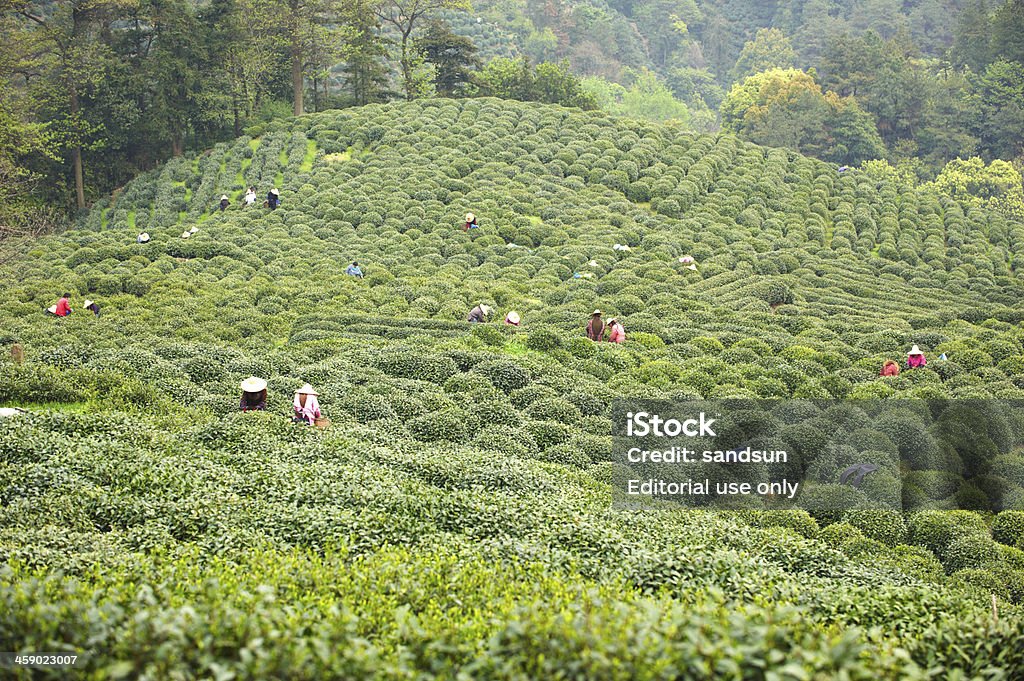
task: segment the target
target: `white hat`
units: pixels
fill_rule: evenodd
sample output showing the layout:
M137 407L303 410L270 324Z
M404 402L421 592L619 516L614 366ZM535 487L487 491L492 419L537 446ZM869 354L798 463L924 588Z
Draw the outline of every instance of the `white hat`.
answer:
M48 306L47 311L51 313L56 314L57 305L53 305L49 307Z
M908 353L908 356L917 355L923 355L924 353L920 351L918 345L914 344L911 349Z
M196 226L193 226L189 231L194 234L195 232L196 234L199 230L200 229Z
M229 197L226 195L222 195L220 198L221 201L225 200L229 200Z
M187 239L191 236L191 232L187 230L181 234L181 238L183 239Z
M466 222L471 222L475 219L475 215L471 212L467 212L465 219Z
M516 311L511 311L507 314L507 318L510 323L515 324L520 323L520 316Z
M599 316L603 313L598 309L595 309L591 314L591 316Z
M310 383L305 383L302 387L296 390L296 394L304 394L317 396L320 394L313 389Z
M484 315L490 315L492 311L492 308L484 304L481 304L481 311L482 311Z
M617 318L613 317L608 320L608 323L609 325L614 324L617 322Z
M600 265L599 264L596 260L593 260L589 261L588 265L592 267L597 267Z
M278 197L279 194L279 190L276 188L275 188L271 190L271 193Z
M141 233L138 237L138 242L143 243L147 242L151 239L149 234L144 232L145 233Z
M263 379L254 376L249 378L248 378L241 382L240 386L243 391L253 393L260 392L267 388L267 382Z
M93 301L86 299L84 303L83 307L87 308L94 303L93 302Z
M687 266L687 270L688 269L696 271L697 269L697 265L695 264L691 264Z

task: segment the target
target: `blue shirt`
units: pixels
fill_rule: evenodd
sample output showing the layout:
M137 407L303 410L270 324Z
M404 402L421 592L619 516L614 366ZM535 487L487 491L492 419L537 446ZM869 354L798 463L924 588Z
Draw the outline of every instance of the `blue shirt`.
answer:
M361 278L364 276L361 270L358 266L350 265L345 272L348 275L355 276Z

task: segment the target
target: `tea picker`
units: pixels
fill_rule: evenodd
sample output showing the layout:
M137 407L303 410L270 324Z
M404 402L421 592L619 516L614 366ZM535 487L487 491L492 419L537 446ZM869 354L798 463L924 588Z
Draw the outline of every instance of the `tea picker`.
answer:
M219 208L221 212L226 210L230 204L230 200L227 195L223 195L220 197Z
M467 212L465 216L465 223L462 229L465 233L472 229L480 228L479 227L476 216L471 212Z
M242 381L240 385L242 392L240 403L240 410L244 412L258 410L262 411L266 409L267 391L267 384L266 380L253 376Z
M362 279L364 275L357 262L353 261L349 267L345 270L345 274L351 276Z
M473 323L480 323L485 322L492 312L492 308L484 304L480 304L472 309L467 319L468 322Z
M309 425L315 425L316 421L322 417L322 415L317 398L318 394L308 382L295 392L293 403L294 412L293 421L297 423L305 423Z
M605 325L601 317L602 313L599 309L593 311L591 314L590 319L586 326L586 332L587 336L590 340L598 342L602 340L605 327Z
M47 308L47 313L60 317L65 317L69 315L73 312L69 302L70 293L65 292L56 304Z
M608 336L608 342L619 344L625 341L625 336L624 327L616 317L609 320L607 327L609 335Z

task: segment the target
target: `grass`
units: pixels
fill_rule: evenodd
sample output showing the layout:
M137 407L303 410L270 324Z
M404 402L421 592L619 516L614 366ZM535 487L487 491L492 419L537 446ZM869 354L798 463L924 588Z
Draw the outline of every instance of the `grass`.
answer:
M103 411L103 406L91 400L71 403L53 402L37 402L21 403L9 401L0 402L0 407L17 407L32 412L61 412L82 413L99 411Z
M315 160L317 148L315 140L307 140L306 153L304 158L300 167L300 172L308 172L312 170L312 167Z

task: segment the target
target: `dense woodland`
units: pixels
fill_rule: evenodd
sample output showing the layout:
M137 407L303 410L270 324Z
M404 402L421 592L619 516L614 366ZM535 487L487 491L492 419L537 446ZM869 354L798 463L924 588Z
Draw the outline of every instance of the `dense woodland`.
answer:
M811 0L804 2L678 0L559 1L469 0L290 0L283 4L257 0L70 0L33 2L2 0L0 68L0 176L7 208L3 230L43 229L71 209L85 207L168 158L262 129L270 121L300 113L404 98L492 96L602 109L637 118L679 121L697 131L725 131L757 143L788 148L845 166L882 160L874 169L912 184L934 180L950 160L980 158L965 177L962 164L946 169L957 177L946 181L978 201L998 200L1020 213L1019 171L1009 164L985 165L997 159L1020 164L1024 132L1024 2L988 3L984 0Z

